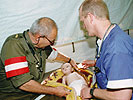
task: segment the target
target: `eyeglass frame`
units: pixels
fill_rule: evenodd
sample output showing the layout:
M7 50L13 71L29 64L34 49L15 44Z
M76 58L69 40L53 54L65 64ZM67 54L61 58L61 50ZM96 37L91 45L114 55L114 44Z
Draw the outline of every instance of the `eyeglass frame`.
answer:
M54 45L55 41L55 40L52 41L49 39L44 35L43 36L39 36L38 38L38 42L34 45L37 45L39 43L40 39L41 38L45 38L49 41L50 45Z

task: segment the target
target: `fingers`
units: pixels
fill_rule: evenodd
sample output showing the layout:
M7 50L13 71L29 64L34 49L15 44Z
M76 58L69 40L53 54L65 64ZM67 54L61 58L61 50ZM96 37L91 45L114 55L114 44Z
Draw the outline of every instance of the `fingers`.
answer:
M84 64L83 69L86 69L90 66L85 65Z
M70 94L70 90L64 87L63 86L64 91L64 95L62 96L66 96L65 97Z
M95 60L84 60L82 63L82 64L84 67L83 68L85 69L89 67L94 67L96 63Z
M81 92L81 96L82 100L88 100L89 98L93 98L92 97L90 94L90 88L86 87L82 89Z
M79 70L79 69L75 61L73 60L72 59L70 64L75 68L73 69Z
M80 96L81 94L81 99L84 100L84 96L83 93L84 95L83 90L82 88L81 92Z
M56 89L57 91L55 95L59 96L60 97L66 97L69 93L70 95L70 90L69 90L62 86L60 86L56 87Z
M71 93L67 91L65 95L64 94L65 97Z
M64 95L63 96L65 97L70 94L70 90L66 90Z

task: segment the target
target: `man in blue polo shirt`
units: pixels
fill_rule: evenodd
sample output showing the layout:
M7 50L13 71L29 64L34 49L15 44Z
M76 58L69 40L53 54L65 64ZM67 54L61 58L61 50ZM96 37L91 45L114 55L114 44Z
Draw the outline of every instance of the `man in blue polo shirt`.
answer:
M84 26L88 32L89 37L90 36L97 36L99 39L98 43L99 45L98 51L96 59L96 68L99 69L95 74L96 74L96 78L98 86L98 88L91 88L85 87L87 88L82 89L81 94L82 99L85 100L89 98L95 98L105 100L133 100L132 96L133 80L133 41L129 35L122 31L118 25L117 24L113 24L110 22L109 13L107 6L103 0L87 0L82 3L82 4L80 8L80 19L84 24ZM87 60L82 63L87 67L89 63L89 60Z

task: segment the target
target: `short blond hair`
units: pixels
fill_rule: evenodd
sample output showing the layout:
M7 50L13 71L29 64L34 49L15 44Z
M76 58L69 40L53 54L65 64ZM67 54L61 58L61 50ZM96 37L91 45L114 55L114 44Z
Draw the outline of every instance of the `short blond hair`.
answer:
M104 18L108 20L110 20L109 15L108 7L107 7L106 3L102 0L85 0L82 4L80 8L82 7L82 14L83 16L87 16L88 13L90 13L94 15L99 18Z

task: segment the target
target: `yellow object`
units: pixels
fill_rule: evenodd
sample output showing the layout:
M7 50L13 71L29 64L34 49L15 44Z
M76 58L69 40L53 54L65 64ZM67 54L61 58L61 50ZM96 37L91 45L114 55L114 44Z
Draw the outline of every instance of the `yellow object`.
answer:
M74 91L72 90L73 89L68 86L63 84L62 83L63 72L62 74L61 69L59 69L51 73L49 77L42 82L42 84L46 84L44 85L49 86L55 87L62 86L66 88L71 91L69 95L67 95L66 100L75 100ZM84 73L88 80L88 84L91 88L92 86L92 79L93 73L91 71L87 70L82 71L81 69L81 72L83 75ZM83 100L78 96L77 96L77 100ZM91 100L93 100L92 98Z
M18 34L17 35L16 33L15 38L18 38Z

